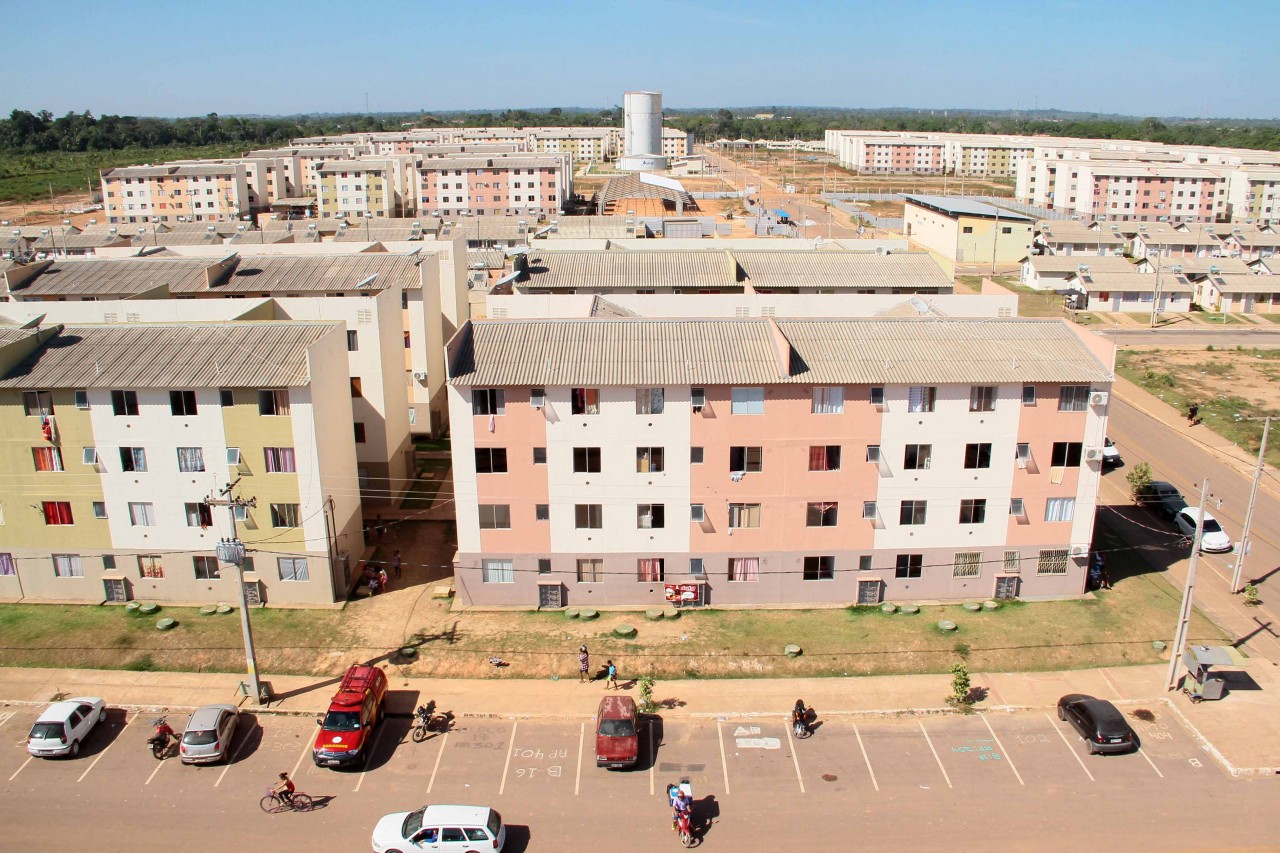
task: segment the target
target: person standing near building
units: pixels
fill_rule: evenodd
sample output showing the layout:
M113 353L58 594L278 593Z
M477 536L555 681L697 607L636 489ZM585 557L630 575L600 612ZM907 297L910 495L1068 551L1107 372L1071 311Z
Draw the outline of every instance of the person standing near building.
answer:
M608 660L606 667L607 678L606 689L618 690L617 677L617 668L612 660Z
M580 677L580 683L584 683L588 682L589 660L589 655L586 645L581 645L579 649L578 658Z
M391 560L394 575L396 579L400 579L402 574L402 559L400 549L395 549L393 553L392 562Z

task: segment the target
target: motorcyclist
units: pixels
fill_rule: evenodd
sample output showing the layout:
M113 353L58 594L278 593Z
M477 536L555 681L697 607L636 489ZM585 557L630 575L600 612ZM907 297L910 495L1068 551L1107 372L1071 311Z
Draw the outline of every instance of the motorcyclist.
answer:
M168 724L166 718L160 717L153 721L153 725L155 725L155 731L148 742L159 746L163 748L168 746L171 738L176 739L177 735L173 728Z
M671 784L667 789L672 811L672 830L678 830L682 814L687 817L691 815L692 800L690 794L679 785Z
M791 714L791 718L793 725L798 725L807 724L808 716L809 712L803 700L804 699L797 699L795 705Z

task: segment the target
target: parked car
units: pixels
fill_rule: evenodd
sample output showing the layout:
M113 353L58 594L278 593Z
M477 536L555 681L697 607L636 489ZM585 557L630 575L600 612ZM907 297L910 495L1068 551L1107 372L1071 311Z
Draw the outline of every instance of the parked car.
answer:
M228 704L215 704L200 708L191 715L180 740L180 757L183 764L215 763L226 757L238 723L238 707Z
M1106 437L1104 440L1101 459L1103 466L1115 466L1123 463L1123 459L1118 449L1110 438Z
M597 712L596 755L597 767L625 768L634 766L638 760L639 754L638 718L636 703L632 697L623 695L609 695L602 698Z
M1230 552L1233 547L1232 541L1214 517L1206 511L1203 518L1203 526L1200 543L1200 550L1204 552L1217 553ZM1198 507L1184 507L1174 517L1175 525L1184 536L1194 537L1200 511Z
M74 757L78 754L82 742L97 723L105 721L106 713L104 699L95 697L81 697L54 703L43 711L34 724L28 737L27 750L33 756L46 757L70 755Z
M1082 694L1068 694L1061 697L1057 707L1059 719L1069 722L1085 742L1089 754L1124 752L1136 748L1136 737L1121 712L1110 702Z
M1170 483L1163 481L1152 481L1140 490L1137 496L1136 502L1151 509L1167 519L1173 519L1180 510L1184 509L1187 505L1177 488Z
M465 851L490 850L500 853L505 843L506 828L499 813L490 807L455 805L428 805L414 811L389 814L380 819L373 830L372 847L374 853L390 853L394 851L427 850L461 853Z
M353 665L345 674L324 718L317 720L320 728L313 745L313 759L316 765L324 767L362 766L366 763L373 738L372 729L382 717L387 685L386 673L377 666Z

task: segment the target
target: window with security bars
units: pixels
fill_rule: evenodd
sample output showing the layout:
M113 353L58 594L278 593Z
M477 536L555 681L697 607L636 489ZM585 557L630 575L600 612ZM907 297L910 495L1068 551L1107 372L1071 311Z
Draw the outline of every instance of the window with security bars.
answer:
M1004 552L1002 565L1003 571L1007 573L1018 573L1020 570L1020 564L1021 556L1019 551L1015 550L1007 550Z
M1058 412L1087 412L1090 387L1086 385L1063 385L1060 389L1058 404Z
M761 504L754 504L730 503L729 508L729 525L730 529L741 528L759 528L761 521Z
M957 552L954 557L953 568L953 577L978 577L981 572L982 556L981 552Z
M1066 574L1068 569L1069 557L1067 549L1052 549L1048 550L1040 550L1038 558L1037 573L1041 575L1047 575Z
M806 527L833 527L837 525L838 507L838 502L813 502L807 504L806 515Z
M936 387L928 386L910 386L908 393L908 413L925 413L934 411L936 403Z
M603 560L598 558L577 559L577 583L586 583L601 582L603 579Z

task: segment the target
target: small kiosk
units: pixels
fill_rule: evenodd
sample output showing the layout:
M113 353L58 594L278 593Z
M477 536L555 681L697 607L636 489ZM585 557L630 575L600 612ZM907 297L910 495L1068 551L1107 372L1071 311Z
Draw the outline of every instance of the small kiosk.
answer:
M1242 668L1246 665L1244 656L1234 647L1224 646L1189 645L1184 650L1182 659L1187 672L1182 681L1182 690L1195 703L1205 700L1220 700L1227 694L1226 683L1223 677L1213 673L1213 669L1230 668Z

